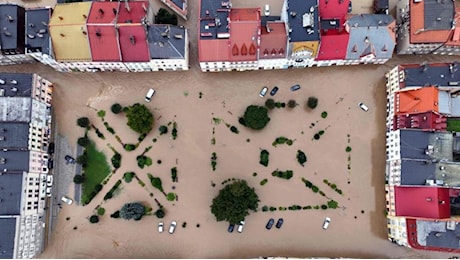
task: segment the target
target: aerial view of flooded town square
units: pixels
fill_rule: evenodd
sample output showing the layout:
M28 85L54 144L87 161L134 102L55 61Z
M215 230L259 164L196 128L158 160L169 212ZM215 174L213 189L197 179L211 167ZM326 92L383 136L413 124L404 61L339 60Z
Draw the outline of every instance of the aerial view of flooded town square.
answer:
M459 217L460 146L456 132L460 132L459 70L458 55L460 28L456 28L455 1L417 0L392 0L380 10L377 6L385 0L168 0L58 3L54 0L1 0L0 5L1 48L0 88L0 258L255 258L266 257L299 258L455 258L460 255L460 228L455 220ZM409 17L408 7L412 15L425 13L425 21ZM411 39L405 33L407 28L416 31ZM160 22L160 13L168 22ZM444 39L430 44L437 37Z

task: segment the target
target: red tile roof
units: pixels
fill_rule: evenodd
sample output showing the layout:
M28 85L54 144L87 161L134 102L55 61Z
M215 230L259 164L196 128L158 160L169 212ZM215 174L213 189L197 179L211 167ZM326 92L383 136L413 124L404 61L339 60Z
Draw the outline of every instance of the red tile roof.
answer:
M318 55L315 60L333 60L338 59L342 60L346 58L347 49L349 38L349 33L341 33L343 34L329 35L324 35L321 37L321 41Z
M92 61L121 61L121 56L118 39L116 31L115 26L88 25L88 35L90 46L91 51Z
M394 120L393 130L408 128L420 129L424 130L428 130L445 131L447 128L447 118L440 114L433 111L428 112L408 114L395 115Z
M119 2L93 2L90 11L87 21L87 24L114 24L116 21L117 15L116 17L116 12L118 12L118 8Z
M319 17L321 17L321 19L340 19L340 25L344 24L345 20L345 16L347 15L348 7L350 0L319 0Z
M230 19L229 28L230 32L229 47L230 54L229 55L231 61L253 61L257 60L258 42L260 35L260 8L232 8L230 12Z
M419 186L395 186L395 200L396 216L418 217L425 218L437 219L450 218L450 210L449 189L441 187Z
M435 87L425 87L415 90L401 91L395 94L395 113L398 115L412 113L432 111L439 112L438 101L438 96L439 90Z
M130 1L128 2L120 2L118 15L118 19L117 23L140 23L142 18L146 16L146 11L149 5L148 1Z
M229 61L228 39L207 39L205 40L199 40L198 42L199 54L199 59L201 62L224 61Z
M149 50L146 37L146 31L142 25L128 25L124 26L121 26L118 28L119 32L119 40L121 49L122 57L122 62L145 62L150 60Z
M280 21L274 22L268 21L266 26L261 27L261 33L260 50L259 59L265 59L282 58L286 57L287 39L287 34L285 24L284 22L278 22ZM270 32L267 31L267 25L269 28Z

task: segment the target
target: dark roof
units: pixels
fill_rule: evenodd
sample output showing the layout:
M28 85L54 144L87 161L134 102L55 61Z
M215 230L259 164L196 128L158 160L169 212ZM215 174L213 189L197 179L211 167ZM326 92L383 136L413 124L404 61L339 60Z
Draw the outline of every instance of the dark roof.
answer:
M16 223L17 219L14 217L8 217L6 218L0 218L0 226L2 227L0 239L0 259L12 259L14 255L14 247L16 228Z
M432 30L450 30L452 27L453 20L455 13L454 1L425 0L424 1L424 28Z
M389 7L389 0L374 0L374 8L379 10L382 9L388 9Z
M26 150L24 151L1 151L0 149L0 172L12 172L17 173L28 172L29 170L29 160L30 152Z
M400 129L400 154L402 159L418 159L427 163L437 162L439 160L445 160L452 161L453 154L453 137L451 133L447 132L430 132L414 129ZM430 153L428 148L430 146L434 147Z
M0 39L1 47L2 51L7 50L20 50L24 53L24 37L26 36L21 33L21 29L24 30L24 16L25 10L23 7L13 4L2 4L0 7L0 28L2 28L2 32L0 34Z
M411 64L413 65L403 65L405 77L405 87L414 86L427 86L431 85L448 86L453 86L458 87L460 84L460 64L457 62L450 64L429 64L425 63L420 65Z
M48 29L48 24L50 19L51 13L51 8L44 8L42 9L28 9L26 12L26 48L33 52L40 52L44 54L50 54L50 37Z
M200 39L217 39L217 35L221 33L229 33L228 25L228 21L229 13L231 6L230 0L201 0L200 19Z
M435 180L437 176L435 176L437 164L435 163L428 164L421 161L415 160L411 160L403 159L401 162L401 185L425 185L427 180Z
M185 32L185 28L181 28L177 26L159 24L151 25L148 31L148 40L151 58L154 59L171 59L178 58L183 59L185 55L186 37Z
M290 30L289 34L290 42L315 41L318 41L320 37L319 28L319 21L318 0L287 0L288 18L288 22Z
M341 28L340 19L321 19L320 22L321 26L321 30L335 29L339 29L340 26Z
M0 89L4 89L4 96L11 97L31 97L32 82L33 74L27 73L0 73ZM16 82L18 84L12 84Z
M0 122L0 135L5 139L0 141L0 149L28 149L28 145L29 125L27 122L21 123L16 123Z
M460 225L456 225L454 230L445 229L446 222L441 222L443 227L441 230L433 228L430 229L434 231L429 232L425 239L426 239L426 246L433 247L441 248L445 248L460 249L459 243L460 241ZM417 230L423 227L421 226L417 221ZM437 234L441 232L441 235ZM432 224L437 224L436 222Z
M0 177L0 215L21 215L21 202L22 188L23 174L11 173L3 173Z
M280 16L263 16L259 17L261 18L261 26L266 26L267 22L274 21L280 21Z

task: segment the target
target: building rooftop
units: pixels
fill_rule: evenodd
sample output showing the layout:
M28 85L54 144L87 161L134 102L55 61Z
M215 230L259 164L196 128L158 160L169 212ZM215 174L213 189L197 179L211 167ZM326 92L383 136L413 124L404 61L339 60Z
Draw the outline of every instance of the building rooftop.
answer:
M0 216L5 215L20 215L21 211L21 199L23 187L23 174L13 173L3 173L0 177L0 199L1 203L0 212ZM3 232L3 225L2 230Z
M321 41L320 48L316 60L342 60L346 58L347 49L349 38L349 33L341 33L343 34L323 35Z
M0 122L25 122L27 123L31 121L31 116L32 102L31 98L21 97L2 97L0 100L3 102L0 102Z
M92 3L92 4L87 21L87 24L115 24L120 3L121 4L123 4L123 2L98 2L96 1Z
M460 64L457 62L455 62L450 64L446 63L425 64L413 64L403 65L402 67L404 71L404 86L406 87L436 85L446 87L450 86L455 87L460 86Z
M0 35L0 43L2 51L5 50L22 49L22 52L24 52L25 35L22 35L21 31L23 32L22 28L24 28L24 8L15 4L2 4L0 7L0 17L3 17L0 20L0 27L2 28L2 32Z
M0 259L13 259L14 257L14 253L15 249L14 248L16 233L16 226L17 218L15 217L4 217L0 218L0 225L2 228L2 234L0 237Z
M117 23L120 24L132 24L141 23L142 19L146 16L149 3L148 1L127 1L123 2L120 2L118 14L118 18Z
M27 122L16 123L14 122L0 122L0 136L4 137L0 142L0 149L19 149L23 150L28 149L29 123Z
M259 29L260 23L260 12L259 8L232 8L230 11L230 24L229 22L230 36L229 43L231 50L230 61L253 61L257 60L257 52L260 33Z
M437 219L450 218L450 207L449 188L425 186L394 186L395 194L395 202L396 216L415 217Z
M290 42L317 41L320 39L319 23L318 0L287 0L288 18L288 25L290 29L289 35L290 39Z
M143 25L125 25L118 28L120 45L122 57L122 62L146 62L150 61L149 48L147 42L147 38L145 29Z
M29 73L0 73L0 97L31 97L32 85L32 81L33 75Z
M87 21L87 17L88 17L92 2L75 2L73 3L57 4L54 8L52 16L49 23L50 27L53 26L57 26L80 25L85 25Z
M441 161L453 161L453 142L454 142L452 134L448 132L431 132L412 129L400 129L400 154L402 159L418 159L422 162L427 163Z
M26 12L26 35L27 33L26 42L26 48L33 52L40 52L44 54L51 54L50 45L51 40L49 35L48 26L51 15L52 9L50 8L39 8L35 9L28 9Z
M261 26L260 48L259 59L267 59L284 58L286 57L287 41L287 34L286 30L285 23L281 21L267 21L265 26Z
M186 29L175 26L169 25L155 24L150 26L147 33L151 59L171 59L178 58L182 59L185 58L186 46Z
M30 152L27 150L18 151L11 150L7 151L0 151L0 172L18 173L27 172L29 171L29 160ZM25 138L20 136L15 135L20 141L24 139L28 140L27 139L28 135L27 137L28 131L25 136ZM0 123L1 127L3 123ZM0 141L0 145L3 143ZM43 166L46 167L48 166Z
M339 25L343 25L345 21L346 16L348 12L348 7L350 0L319 0L319 13L320 19L339 19L340 21Z
M413 113L407 114L395 115L394 119L394 123L393 130L405 128L421 129L426 130L432 130L445 131L447 127L447 118L440 114L433 111L427 112Z
M224 39L230 37L229 32L228 23L228 19L231 6L230 0L200 0L200 26L199 30L200 36L199 40Z
M395 114L401 115L402 114L406 114L422 112L427 112L432 111L439 112L439 98L438 100L439 90L435 87L424 87L417 89L413 90L401 91L395 93Z
M88 36L91 53L92 61L107 61L114 62L121 61L121 54L117 32L115 26L99 25L93 24L87 26L88 32Z
M422 161L415 159L403 159L401 162L401 185L426 185L426 180L436 180L436 173L435 175L437 164L433 163L428 164L424 161Z

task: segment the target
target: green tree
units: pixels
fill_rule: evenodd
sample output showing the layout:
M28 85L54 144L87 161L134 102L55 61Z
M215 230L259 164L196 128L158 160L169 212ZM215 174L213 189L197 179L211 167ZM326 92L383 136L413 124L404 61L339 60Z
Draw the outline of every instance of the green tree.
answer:
M82 167L86 167L87 166L88 158L86 153L83 153L83 154L77 157L76 162L82 165Z
M335 200L331 200L327 202L327 206L332 209L336 209L338 206L338 202L334 201Z
M77 142L78 144L79 145L83 147L87 147L90 143L90 142L89 138L85 136L86 137L82 137L78 138Z
M140 220L144 214L145 212L145 208L143 204L136 202L132 202L134 203L126 203L120 210L120 217L126 220L134 219L135 220Z
M246 180L235 180L232 184L227 184L224 188L220 190L218 195L213 199L211 207L211 213L215 216L217 221L226 221L235 224L245 219L245 217L249 215L249 210L256 211L258 207L259 200L258 196L255 192L254 188L248 186Z
M97 215L93 215L89 218L89 222L92 223L98 223L99 221L99 217Z
M152 129L153 121L154 123L153 115L145 105L142 105L138 103L135 104L131 106L130 106L126 113L128 120L127 124L130 128L136 132L143 134L143 133L147 133Z
M116 103L111 106L111 110L114 114L118 114L122 111L123 107L118 103Z
M105 110L99 110L97 113L97 115L103 119L104 118L106 114Z
M272 99L270 98L266 100L265 105L268 109L274 109L275 107L275 101Z
M159 128L160 135L166 134L168 131L168 127L164 125L161 125Z
M304 164L307 160L307 158L304 152L300 150L297 151L297 157L296 155L297 161L298 161L300 165L304 166Z
M315 97L309 97L307 102L307 106L312 109L315 109L317 107L318 103L318 99Z
M294 108L297 104L295 100L289 100L287 106L290 108Z
M85 179L86 178L82 175L78 174L76 175L75 175L73 179L74 183L79 184L83 183Z
M85 117L81 117L77 119L77 125L83 128L87 128L90 124L89 118Z
M120 211L118 210L116 211L109 216L112 218L120 218Z
M165 215L165 210L164 212L163 208L158 209L155 213L156 217L160 219L164 217Z
M177 20L177 16L174 14L169 13L165 8L160 8L156 16L155 17L155 23L158 24L166 24L177 25L178 21Z
M98 215L102 216L103 215L105 214L105 208L101 207L100 206L97 210Z
M244 115L244 120L247 127L257 130L261 130L262 129L267 125L270 120L269 116L268 115L268 110L266 107L251 105L247 107L247 108Z
M161 178L157 177L152 176L154 175L148 174L148 176L151 182L152 186L158 189L159 190L166 196L166 194L163 189L162 184Z
M168 201L174 201L176 198L176 194L172 192L171 192L166 195L168 196L166 196Z

